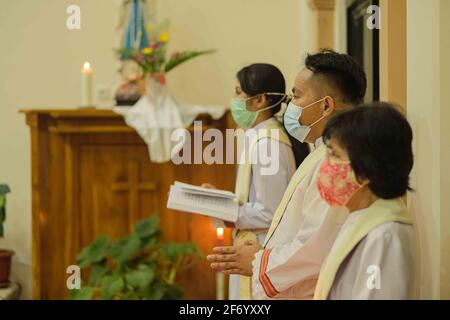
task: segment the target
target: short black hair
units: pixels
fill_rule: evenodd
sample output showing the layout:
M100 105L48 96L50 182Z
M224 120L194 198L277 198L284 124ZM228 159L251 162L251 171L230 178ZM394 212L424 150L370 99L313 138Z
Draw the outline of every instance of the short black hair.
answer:
M356 176L370 180L369 187L378 198L391 199L403 196L408 190L412 190L409 185L409 175L413 165L412 139L413 135L411 127L406 119L400 111L400 107L387 103L378 102L355 107L336 113L327 124L323 135L325 144L331 138L335 139L338 144L347 151Z
M244 93L245 93L249 96L270 92L284 94L286 89L285 79L281 71L274 65L263 63L255 63L241 69L237 74L237 78ZM300 142L288 133L289 138L291 143L297 167L302 163L309 153L309 149L308 144ZM286 103L289 99L288 95L284 98L280 95L265 95L269 105L273 105L278 104L272 109L272 114L276 114L280 111L282 102Z
M367 80L366 75L363 69L350 55L338 53L330 49L323 49L318 53L312 54L308 54L305 60L305 64L306 68L315 74L324 76L331 86L339 91L344 102L355 105L360 104L363 100L366 92L367 84Z
M255 63L242 68L237 74L237 78L244 93L250 96L266 93L276 93L285 94L286 88L285 79L281 71L276 66L265 63ZM269 105L273 105L277 104L277 106L271 109L273 114L279 113L282 103L286 100L280 95L265 95Z

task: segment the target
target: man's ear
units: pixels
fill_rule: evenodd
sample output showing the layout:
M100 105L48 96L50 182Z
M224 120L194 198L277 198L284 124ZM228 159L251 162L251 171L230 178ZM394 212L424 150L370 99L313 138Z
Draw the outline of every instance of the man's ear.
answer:
M323 103L324 105L323 116L326 117L331 115L336 109L335 102L333 98L329 96L326 96Z

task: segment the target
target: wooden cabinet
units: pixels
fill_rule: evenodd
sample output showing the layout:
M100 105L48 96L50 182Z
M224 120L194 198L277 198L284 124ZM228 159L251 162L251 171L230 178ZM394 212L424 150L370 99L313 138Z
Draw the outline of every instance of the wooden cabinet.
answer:
M176 180L196 184L210 182L223 189L234 190L235 165L175 165L171 162L160 164L150 162L147 147L134 130L126 125L121 116L109 110L86 109L68 110L54 110L25 110L26 120L31 130L32 170L32 196L33 298L38 299L58 299L67 298L66 281L66 268L75 263L75 259L80 250L101 234L107 234L114 238L127 234L139 220L153 213L158 213L164 241L186 242L193 240L206 255L215 244L216 234L208 218L174 211L166 208L169 186ZM179 282L184 290L186 299L215 299L215 276L206 261L202 260L179 276ZM222 130L231 126L230 116L227 112L223 118L216 121L205 115L200 116L204 129L212 127ZM230 243L230 232L226 231L226 241Z

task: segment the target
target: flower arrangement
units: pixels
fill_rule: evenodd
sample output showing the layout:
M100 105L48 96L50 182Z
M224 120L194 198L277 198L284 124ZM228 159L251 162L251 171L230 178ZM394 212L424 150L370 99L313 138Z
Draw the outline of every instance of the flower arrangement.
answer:
M167 46L170 38L169 33L170 22L166 20L157 26L154 26L150 24L145 28L145 32L140 32L137 37L136 44L142 44L142 37L147 37L144 42L146 45L143 49L138 45L136 45L132 48L123 48L118 50L121 60L131 60L136 62L141 67L143 77L147 74L161 74L166 73L183 63L193 58L203 55L215 52L214 50L174 52L167 60Z

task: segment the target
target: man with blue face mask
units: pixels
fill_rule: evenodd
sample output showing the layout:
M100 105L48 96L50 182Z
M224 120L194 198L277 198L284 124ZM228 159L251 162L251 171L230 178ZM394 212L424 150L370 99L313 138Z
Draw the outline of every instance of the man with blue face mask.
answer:
M305 66L296 77L292 93L292 97L284 116L284 125L289 134L302 142L309 142L315 150L305 159L292 178L276 211L263 245L251 242L239 247L222 247L214 248L214 253L208 256L212 268L228 274L237 274L252 276L252 299L284 298L305 299L312 298L321 265L328 253L346 217L345 209L332 207L322 199L317 187L317 178L318 170L325 157L326 149L322 141L322 133L329 118L336 112L359 104L364 98L367 83L364 71L353 58L345 54L340 54L330 50L325 50L316 54L308 55L305 61Z

